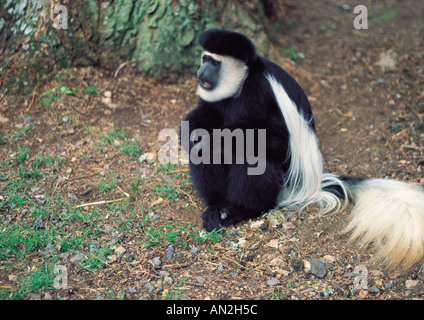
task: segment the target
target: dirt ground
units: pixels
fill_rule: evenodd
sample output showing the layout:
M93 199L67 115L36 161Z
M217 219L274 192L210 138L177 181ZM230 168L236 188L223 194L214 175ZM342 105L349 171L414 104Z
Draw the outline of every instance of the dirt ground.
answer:
M189 75L173 80L158 80L136 72L129 64L104 69L92 68L61 70L54 81L38 87L33 95L13 97L1 96L1 134L5 136L30 117L32 128L19 140L8 139L1 144L0 159L7 159L21 147L28 146L30 156L54 154L65 159L65 163L36 183L49 198L58 193L67 204L70 192L78 196L80 204L125 197L137 177L141 175L140 184L126 211L121 209L122 221L130 221L130 225L118 236L106 228L118 228L119 216L106 215L108 207L104 204L81 207L88 212L96 208L105 212L97 227L105 231L99 237L103 242L118 239L113 248L125 248L122 256L113 251L101 267L88 270L68 261L69 288L56 290L44 290L27 295L27 299L103 299L114 298L137 299L374 299L424 299L424 266L419 264L405 273L398 270L389 270L373 258L373 248L362 248L347 242L347 236L339 234L348 220L348 209L333 216L314 218L317 208L306 209L300 218L296 213L282 210L276 227L274 215L267 215L257 221L249 221L228 230L220 241L203 241L180 232L176 241L168 237L156 245L145 246L149 234L143 228L147 214L149 228L166 231L168 226L184 226L185 230L202 230L201 215L204 207L189 180L186 165L177 164L164 170L156 158L140 162L138 156L129 156L121 152L119 136L100 144L103 137L114 128L125 128L125 137L134 141L142 148L140 155L157 154L160 147L158 136L162 129L178 130L181 120L197 104L195 75ZM337 174L382 178L386 177L423 184L424 144L424 1L364 1L369 11L369 30L355 30L353 26L353 5L346 6L344 1L294 1L287 22L287 34L281 35L281 40L292 46L297 54L303 56L297 64L284 54L276 61L297 79L308 95L316 117L317 131L327 171ZM362 265L368 270L367 287L355 290L355 269ZM14 261L10 260L11 268L1 267L0 285L13 287ZM326 261L326 275L321 278L308 269L311 260ZM117 185L107 192L102 192L96 187L104 178L110 178L111 171L118 180ZM46 92L62 87L79 89L75 92L64 91L49 100ZM69 228L69 233L85 229L87 221L75 220ZM174 183L174 189L167 192L155 188L168 182ZM170 260L166 258L170 243L176 251ZM109 288L114 288L115 296L106 293ZM36 251L32 258L42 262ZM161 265L154 264L157 257L161 259ZM9 212L1 211L0 216L6 216ZM80 250L89 252L88 245ZM87 92L89 87L98 89Z

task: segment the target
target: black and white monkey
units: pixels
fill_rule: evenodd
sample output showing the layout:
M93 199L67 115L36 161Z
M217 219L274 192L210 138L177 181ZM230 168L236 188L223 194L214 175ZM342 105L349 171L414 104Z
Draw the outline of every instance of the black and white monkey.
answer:
M319 150L313 114L305 93L294 79L282 68L270 61L257 55L253 43L243 34L221 29L210 29L199 35L199 42L203 49L201 66L197 73L199 102L197 107L187 115L190 137L188 144L182 143L190 155L190 171L195 188L207 207L202 216L204 228L208 231L235 224L246 219L258 217L272 208L301 208L316 202L321 209L321 215L341 208L341 202L354 204L349 223L343 231L351 233L351 239L365 244L374 243L378 257L383 259L391 267L402 266L407 268L412 266L424 257L424 192L420 186L392 180L345 177L323 172L323 159ZM214 132L218 129L242 132L247 134L247 130L266 131L266 139L260 146L257 138L253 147L256 153L262 146L266 152L264 171L259 174L248 174L248 169L254 166L246 157L244 161L222 162L216 161L196 162L192 161L193 154L206 152L204 141L210 141L209 145L221 137ZM211 159L217 150L211 150L210 155ZM235 160L234 148L230 151ZM203 131L199 138L198 129ZM228 148L219 152L228 152Z

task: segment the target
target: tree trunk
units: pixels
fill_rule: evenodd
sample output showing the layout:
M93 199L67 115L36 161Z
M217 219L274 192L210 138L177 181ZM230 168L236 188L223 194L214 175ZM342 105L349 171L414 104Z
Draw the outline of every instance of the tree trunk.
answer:
M93 65L114 69L125 61L132 61L140 70L160 76L194 71L198 64L200 48L196 40L200 32L211 27L224 27L243 32L253 40L257 46L259 53L264 54L269 50L270 40L275 40L274 20L285 14L281 1L261 0L249 1L211 0L151 0L147 1L129 0L86 0L82 1L34 0L2 0L0 4L0 71L2 75L0 85L8 92L24 89L28 94L37 82L53 75L55 69Z

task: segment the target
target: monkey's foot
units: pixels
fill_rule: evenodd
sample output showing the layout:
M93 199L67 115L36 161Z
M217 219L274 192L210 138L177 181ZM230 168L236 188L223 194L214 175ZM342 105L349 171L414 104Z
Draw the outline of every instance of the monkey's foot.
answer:
M242 207L238 207L234 206L229 208L219 209L211 209L209 208L204 211L202 215L203 223L203 227L209 232L213 231L214 229L219 230L223 227L228 227L239 223L246 220L259 217L263 212L262 210L257 210L247 209Z
M258 217L262 214L262 210L256 210L248 209L241 207L234 206L227 209L221 210L223 211L225 210L225 215L221 213L220 219L221 217L221 225L227 227L237 224L245 220Z
M213 231L215 228L218 232L222 227L221 222L228 218L229 213L228 209L212 209L208 208L203 212L202 217L203 223L203 227L209 232Z

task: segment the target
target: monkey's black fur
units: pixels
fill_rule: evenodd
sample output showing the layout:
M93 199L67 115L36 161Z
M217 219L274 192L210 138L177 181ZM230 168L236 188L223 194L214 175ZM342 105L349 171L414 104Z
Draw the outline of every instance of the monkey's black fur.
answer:
M202 33L199 37L198 41L205 51L207 51L221 55L227 55L243 61L249 65L253 65L256 62L257 58L256 50L253 44L247 37L242 34L222 29L211 29Z
M265 129L267 140L253 143L262 163L266 161L263 174L249 175L249 160L252 155L246 152L244 164L233 161L229 164L201 164L196 157L190 157L190 170L196 189L208 207L202 215L204 228L209 231L233 224L249 218L253 218L273 208L285 206L302 208L313 203L320 204L321 215L341 208L341 199L354 204L350 222L342 232L352 232L351 239L365 243L377 243L376 256L382 258L392 267L402 265L408 269L424 257L424 193L421 186L388 179L382 179L345 177L323 172L323 158L319 151L312 111L304 91L288 73L272 62L257 55L252 42L243 35L226 30L212 29L200 34L199 41L204 50L198 89L200 100L197 107L187 115L190 135L196 129L204 129L208 132L198 144L183 142L188 151L200 152L207 157L207 149L202 149L209 139L221 138L218 129L241 130L246 138L246 131ZM233 146L231 157L240 159ZM266 146L266 155L262 151Z
M290 165L290 158L288 150L289 136L286 125L271 88L264 74L273 75L279 82L283 83L286 91L289 96L296 104L305 118L309 120L309 125L315 130L313 117L310 105L304 92L295 80L283 69L267 59L257 56L253 45L247 37L238 33L223 30L211 29L200 35L199 41L206 51L233 57L247 62L249 69L249 74L244 83L240 96L236 98L230 98L216 102L207 102L200 99L197 108L190 112L185 119L190 125L190 135L194 129L201 128L206 129L211 135L213 141L212 130L227 128L231 130L239 128L243 130L250 129L266 129L266 172L261 175L247 175L248 163L242 164L193 164L190 160L190 172L196 189L208 208L202 215L205 229L209 231L234 224L246 219L256 217L276 206L281 187L285 182L284 177ZM221 219L224 210L227 218ZM195 145L191 143L190 150Z

